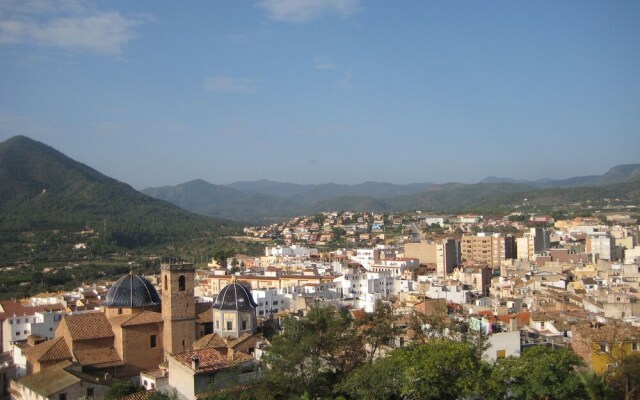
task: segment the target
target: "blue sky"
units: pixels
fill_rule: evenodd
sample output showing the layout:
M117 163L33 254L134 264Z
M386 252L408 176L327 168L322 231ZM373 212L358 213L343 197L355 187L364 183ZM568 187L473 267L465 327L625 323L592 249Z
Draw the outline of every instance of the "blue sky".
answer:
M50 145L77 160L137 188L179 183L198 178L221 184L242 180L267 179L300 183L357 183L369 180L395 182L476 182L490 175L528 179L555 178L604 173L612 165L640 162L640 1L459 1L257 0L162 1L2 0L0 4L0 141L21 133Z

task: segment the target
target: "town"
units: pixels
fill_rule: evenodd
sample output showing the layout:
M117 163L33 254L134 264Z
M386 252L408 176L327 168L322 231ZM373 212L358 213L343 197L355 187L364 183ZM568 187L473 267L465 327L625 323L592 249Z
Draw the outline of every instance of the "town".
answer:
M214 398L226 390L236 391L259 382L274 365L268 361L273 338L284 331L288 320L304 320L319 309L348 312L352 321L368 321L382 310L388 310L387 320L374 323L393 327L377 341L366 341L360 350L364 359L377 360L426 337L465 341L472 337L483 337L482 360L491 363L520 355L528 348L568 349L581 359L585 367L600 376L623 366L627 357L640 354L640 252L638 223L631 212L617 211L572 218L516 213L498 217L475 215L435 215L422 212L396 214L344 212L325 212L270 225L244 228L248 239L267 242L262 257L240 254L198 265L178 260L163 260L157 273L142 277L130 272L116 282L88 283L70 292L40 293L24 300L0 301L2 328L2 395L17 399L113 398L113 388L125 382L143 390L121 398L148 399L163 393L178 399Z

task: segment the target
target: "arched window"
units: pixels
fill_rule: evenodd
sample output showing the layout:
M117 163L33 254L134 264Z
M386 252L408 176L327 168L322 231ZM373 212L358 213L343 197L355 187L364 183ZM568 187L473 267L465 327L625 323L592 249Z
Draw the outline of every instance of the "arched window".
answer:
M186 279L184 275L181 275L178 281L179 291L185 291L186 289Z

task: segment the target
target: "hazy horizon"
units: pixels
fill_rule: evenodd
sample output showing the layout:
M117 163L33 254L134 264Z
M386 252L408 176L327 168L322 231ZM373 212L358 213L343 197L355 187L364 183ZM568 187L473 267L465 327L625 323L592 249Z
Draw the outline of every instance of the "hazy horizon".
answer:
M504 1L485 3L366 2L359 0L259 0L248 2L219 1L184 4L166 1L151 1L8 0L0 4L0 139L24 134L137 189L178 184L200 178L215 185L264 179L301 184L387 182L396 184L461 182L474 184L489 176L529 180L603 174L614 165L637 163L640 144L640 3L631 1L604 3L595 1L516 3Z

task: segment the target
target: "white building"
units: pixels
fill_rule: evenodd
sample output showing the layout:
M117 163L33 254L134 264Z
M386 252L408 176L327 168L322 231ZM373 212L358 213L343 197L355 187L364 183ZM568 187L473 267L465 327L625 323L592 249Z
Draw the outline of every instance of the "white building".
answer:
M366 269L369 270L374 263L379 259L379 250L375 249L366 249L357 249L355 255L351 257L351 260L361 265Z
M16 315L7 318L2 324L3 342L3 349L6 351L11 351L12 347L15 342L26 340L29 335L38 335L44 338L49 339L53 338L57 327L65 312L37 312L32 315L24 315L20 316Z
M427 296L434 299L444 299L448 302L452 302L458 304L470 303L472 296L472 289L456 282L454 283L432 283L426 293Z
M267 288L263 289L252 289L251 292L254 300L258 306L256 309L256 316L261 317L269 317L276 314L281 310L290 308L290 298L285 294L281 293L280 294L276 288Z
M19 342L25 342L29 335L37 335L48 340L53 338L57 327L65 313L63 312L37 312L32 315L14 316L8 318L2 323L3 337L3 350L11 352L16 368L16 377L20 378L26 375L26 358L21 349L15 345Z
M285 246L265 247L265 256L270 257L308 257L312 255L317 255L319 251L315 248L308 248L301 246L294 245L290 246Z
M600 259L607 260L612 260L613 238L606 232L592 232L587 235L586 252L592 255L593 262L595 262Z

